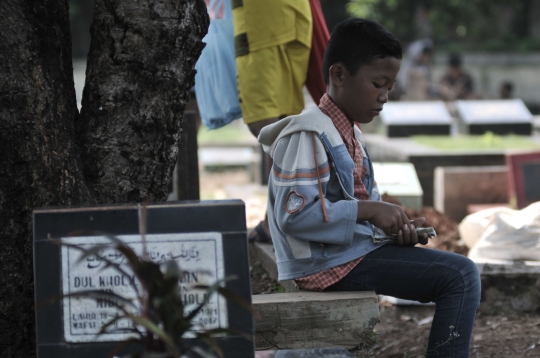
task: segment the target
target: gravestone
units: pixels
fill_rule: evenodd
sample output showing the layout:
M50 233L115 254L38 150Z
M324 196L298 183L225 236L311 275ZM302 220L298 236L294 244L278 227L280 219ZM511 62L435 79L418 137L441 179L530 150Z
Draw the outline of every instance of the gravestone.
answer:
M386 163L373 162L373 166L375 178L379 191L381 195L386 194L394 197L398 199L403 207L421 210L422 208L423 192L415 169L412 163Z
M465 166L436 167L434 174L434 208L457 222L461 222L465 216L469 214L469 206L475 204L490 204L491 206L508 205L508 171L506 166L502 165L500 166Z
M530 153L518 153L506 155L506 161L508 168L508 179L510 198L511 202L514 202L519 210L535 202L540 201L540 152L532 152Z
M256 358L354 358L354 355L344 348L336 347L334 348L304 349L294 350L283 350L261 351L256 352Z
M235 275L237 279L225 282L226 287L242 296L247 302L251 303L251 297L244 203L238 200L228 201L174 202L147 205L146 245L150 257L155 263L173 258L186 273L181 282L182 295L187 309L203 299L203 293L186 289L189 283L211 283L226 276ZM34 211L34 261L35 295L37 303L62 294L87 289L98 289L129 296L132 292L130 278L103 268L103 263L93 256L79 262L79 252L70 248L54 244L48 239L55 238L87 247L108 242L101 232L119 237L137 252L142 252L142 241L140 233L142 210L140 205L122 205L84 208L62 208L38 209ZM65 298L49 304L39 306L36 310L37 358L53 358L74 357L81 358L106 357L122 341L130 337L125 334L114 333L95 336L101 325L115 315L115 308L106 300ZM253 335L253 320L250 314L235 304L224 300L221 296L214 296L207 307L196 317L196 321L206 328L228 327ZM225 336L216 338L226 357L254 358L254 343L240 337ZM102 254L112 260L121 260L113 250L104 249ZM136 351L141 347L133 346L118 355ZM76 233L85 231L84 237Z
M456 107L459 119L458 126L460 132L465 134L480 135L488 131L501 135L509 134L524 135L531 135L532 129L532 115L521 99L512 99L510 100L498 100L456 101Z
M416 135L450 135L451 132L452 118L443 101L427 101L425 102L390 102L384 105L384 108L380 115L387 137L406 137Z
M409 162L413 164L416 170L423 192L423 206L434 206L433 196L434 190L434 169L439 166L445 167L458 166L496 166L505 164L505 149L477 151L479 150L461 150L445 151L425 146L418 143L408 138L388 138L382 135L371 134L369 135L364 135L364 140L371 158L373 162Z

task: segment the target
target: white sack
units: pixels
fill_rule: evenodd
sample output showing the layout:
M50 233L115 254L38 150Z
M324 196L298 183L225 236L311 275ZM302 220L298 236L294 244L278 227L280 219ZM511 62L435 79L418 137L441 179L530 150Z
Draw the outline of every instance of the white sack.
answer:
M540 260L540 202L536 202L521 210L514 210L502 207L483 210L465 217L459 226L460 237L470 249L468 257L472 259L529 260Z

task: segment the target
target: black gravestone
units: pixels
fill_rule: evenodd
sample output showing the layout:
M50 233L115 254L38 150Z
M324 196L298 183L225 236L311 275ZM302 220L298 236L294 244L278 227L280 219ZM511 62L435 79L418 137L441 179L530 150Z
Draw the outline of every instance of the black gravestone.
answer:
M540 201L540 161L536 162L524 163L520 166L523 174L524 190L524 196L527 201L532 202Z
M191 242L202 237L218 237L222 247L222 254L216 250L215 257L221 257L224 276L235 275L238 279L226 282L226 287L242 296L246 301L251 302L248 255L244 203L238 200L227 201L175 202L160 204L151 204L147 206L147 238L153 239L158 248L164 238L183 238ZM47 238L63 238L78 230L98 231L134 240L139 234L141 207L137 205L124 205L83 208L58 208L38 209L34 211L34 259L35 299L37 304L62 293L67 281L71 285L73 281L66 276L66 262L70 262L66 254L68 249L51 243ZM70 357L85 358L106 357L119 343L114 341L97 342L94 335L86 334L84 343L71 329L71 320L78 317L66 317L65 312L71 312L71 303L65 307L64 301L58 300L51 304L39 306L36 311L37 358L59 358ZM221 305L227 308L217 315L228 321L228 327L253 335L253 320L250 314L235 304L223 300ZM226 357L254 358L254 346L252 342L239 337L229 336L216 338ZM98 281L105 278L89 275L86 282L82 277L78 282L79 286L82 282L98 286ZM132 347L120 353L135 352L140 347ZM66 240L82 241L87 239L75 236Z
M429 101L427 102L392 102L385 104L384 108L380 115L386 134L389 138L406 137L417 135L450 135L451 132L452 118L443 101Z
M518 209L521 209L535 202L540 201L540 152L531 152L527 153L522 153L506 154L506 161L508 168L508 174L509 192L511 200L515 202Z
M456 101L456 105L459 121L459 131L464 134L479 135L483 134L489 131L501 135L513 134L520 135L531 135L532 129L532 115L521 99L512 99L510 100L498 100Z

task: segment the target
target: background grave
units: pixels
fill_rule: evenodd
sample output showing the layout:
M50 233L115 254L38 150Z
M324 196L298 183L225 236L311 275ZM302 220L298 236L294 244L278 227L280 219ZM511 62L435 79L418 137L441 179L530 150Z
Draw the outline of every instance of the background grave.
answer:
M418 210L421 210L422 204L423 192L414 167L411 163L391 163L387 162L383 163L377 162L373 162L373 167L375 175L375 180L381 195L386 194L398 199L402 206Z
M507 154L506 161L508 168L508 180L511 200L515 202L517 208L521 209L536 201L540 201L540 151L535 152Z
M466 134L482 134L488 131L498 134L508 134L531 135L532 129L532 115L521 99L513 99L509 100L494 100L462 101L456 101L456 105L459 121L459 131Z
M384 129L385 134L390 138L397 137L407 137L415 135L451 135L452 118L443 101L430 101L428 102L392 102L385 104L384 108L380 115Z

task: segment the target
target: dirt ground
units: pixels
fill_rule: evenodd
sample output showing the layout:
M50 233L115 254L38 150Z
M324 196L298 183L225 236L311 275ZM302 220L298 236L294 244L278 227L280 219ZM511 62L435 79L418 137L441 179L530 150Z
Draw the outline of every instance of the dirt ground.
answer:
M427 343L435 306L402 306L394 305L385 302L380 304L380 322L375 327L374 343L352 352L358 357L366 358L376 357L387 358L424 357L423 352ZM482 311L477 316L472 339L470 357L495 357L499 358L530 357L540 357L540 313L488 314ZM252 294L266 294L279 292L279 285L267 275L257 262L253 262L251 269Z

